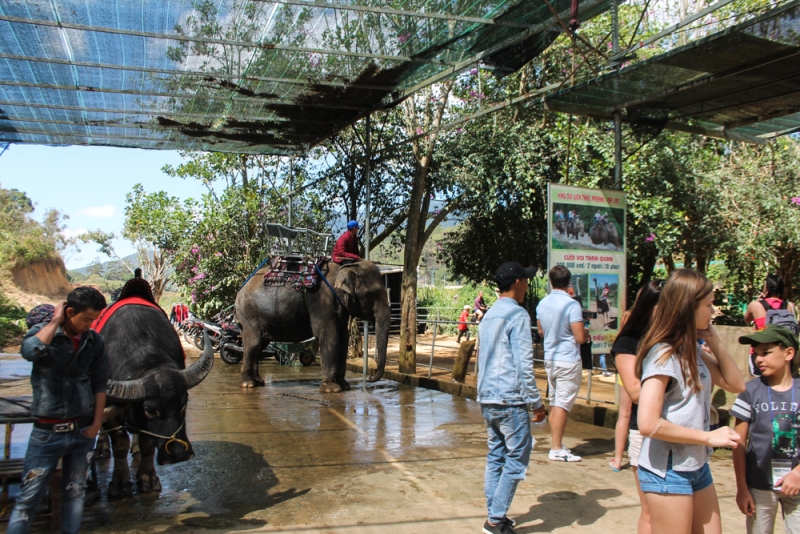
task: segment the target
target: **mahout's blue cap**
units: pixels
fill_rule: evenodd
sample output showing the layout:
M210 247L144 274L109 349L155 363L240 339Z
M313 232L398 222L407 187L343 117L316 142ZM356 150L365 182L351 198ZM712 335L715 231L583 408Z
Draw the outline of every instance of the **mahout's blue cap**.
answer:
M354 228L360 228L358 221L354 220L352 220L347 223L347 229L350 230Z

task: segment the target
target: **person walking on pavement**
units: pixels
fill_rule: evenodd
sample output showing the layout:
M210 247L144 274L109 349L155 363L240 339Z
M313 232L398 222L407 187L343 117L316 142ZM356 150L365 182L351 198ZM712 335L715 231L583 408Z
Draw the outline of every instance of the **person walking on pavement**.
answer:
M753 324L757 331L763 330L770 321L781 326L789 328L795 335L799 334L796 316L796 311L793 303L783 299L784 289L784 279L779 274L771 274L766 277L764 286L757 300L752 301L748 306L744 318L745 324ZM751 348L749 366L751 375L760 377L761 373L755 362L755 353Z
M554 266L548 274L552 290L537 306L537 326L539 334L544 342L545 369L548 379L550 408L549 419L552 439L549 459L553 461L578 462L582 459L563 446L562 440L567 422L567 416L576 401L582 377L582 363L580 355L580 345L588 341L589 335L586 329L580 304L566 293L572 277L570 272L565 266Z
M347 230L337 240L332 252L332 258L333 262L342 265L346 265L351 264L362 259L359 254L357 234L360 227L358 221L352 220L347 223Z
M470 333L468 323L469 319L470 305L465 305L460 315L458 325L457 324L458 332L457 343L460 343L462 336L465 336L467 342L470 338Z
M536 423L544 421L546 413L535 381L533 369L533 348L530 317L522 306L528 287L528 279L535 275L534 267L524 268L518 262L506 262L497 269L494 277L500 292L499 298L484 316L479 327L481 342L477 390L477 399L481 406L488 435L488 451L484 485L488 514L488 518L483 527L483 534L515 534L513 521L506 516L519 482L524 479L534 441L531 434L531 420Z

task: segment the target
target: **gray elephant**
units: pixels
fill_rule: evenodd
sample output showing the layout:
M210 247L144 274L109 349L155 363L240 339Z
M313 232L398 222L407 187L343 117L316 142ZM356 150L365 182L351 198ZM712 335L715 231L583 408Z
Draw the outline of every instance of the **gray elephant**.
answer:
M584 233L584 223L580 218L576 218L567 222L566 227L566 231L568 238L573 236L576 240L580 237L578 236L583 237Z
M267 269L260 270L240 289L235 302L235 317L241 327L244 350L240 386L245 387L263 386L264 382L258 372L258 361L262 350L270 341L299 342L315 337L319 343L322 372L322 384L320 390L324 393L333 393L351 389L345 378L349 336L348 321L351 315L374 323L376 334L376 354L377 372L368 379L372 382L380 379L384 371L390 323L390 310L387 293L379 268L372 261L360 261L346 266L329 263L320 268L333 290L321 280L315 289L298 291L289 285L279 286L265 286L263 276Z
M592 226L590 230L590 236L592 243L597 244L603 243L605 245L611 243L616 247L620 246L618 233L615 224L608 222L610 223L599 223Z

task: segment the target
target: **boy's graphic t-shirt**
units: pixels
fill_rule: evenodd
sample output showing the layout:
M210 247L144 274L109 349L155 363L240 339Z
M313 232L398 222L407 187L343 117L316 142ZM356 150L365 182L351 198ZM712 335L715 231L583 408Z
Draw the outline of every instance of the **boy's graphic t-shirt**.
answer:
M771 459L791 459L795 466L798 452L797 428L798 424L798 413L800 406L800 380L795 380L791 389L781 392L768 387L765 377L759 377L748 382L745 391L740 393L731 410L731 415L749 424L748 444L746 454L746 480L749 487L761 490L773 490L771 465Z

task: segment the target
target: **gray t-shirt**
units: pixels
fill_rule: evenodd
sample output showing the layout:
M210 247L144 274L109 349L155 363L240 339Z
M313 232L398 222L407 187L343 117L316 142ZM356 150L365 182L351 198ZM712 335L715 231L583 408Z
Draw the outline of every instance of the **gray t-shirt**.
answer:
M649 378L657 376L666 376L670 377L662 408L661 417L674 424L688 428L709 431L711 388L712 390L711 376L701 357L701 348L697 347L698 372L702 387L700 393L695 393L686 384L679 362L675 356L671 356L663 363L656 362L668 347L664 344L658 344L649 351L643 362L642 384ZM666 442L659 439L644 437L638 465L665 478L670 451L672 455L672 467L673 471L688 472L699 470L709 461L710 449L703 445Z
M761 490L772 490L771 458L796 459L798 445L794 423L797 419L800 396L800 380L795 380L791 389L781 392L769 388L764 377L758 377L748 382L745 391L740 393L731 410L731 414L738 419L749 423L749 439L746 455L746 480L749 487ZM778 438L773 444L773 437L777 430Z

